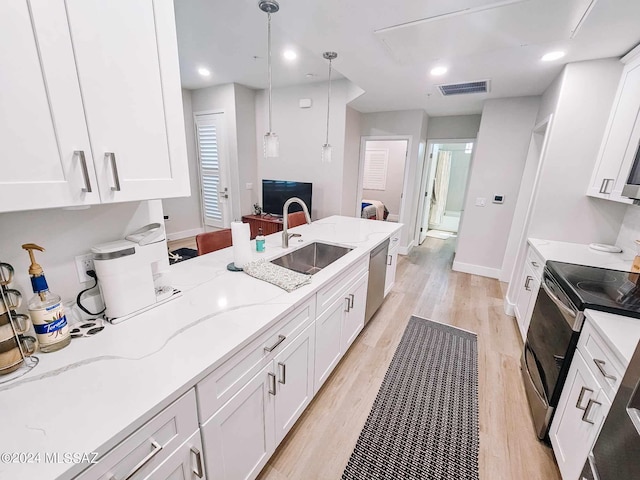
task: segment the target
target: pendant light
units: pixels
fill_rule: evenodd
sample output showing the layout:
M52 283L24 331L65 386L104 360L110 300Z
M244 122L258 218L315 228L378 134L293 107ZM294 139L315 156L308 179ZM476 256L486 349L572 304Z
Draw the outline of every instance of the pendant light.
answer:
M272 81L271 26L271 14L279 11L279 3L275 0L259 0L259 9L268 14L268 111L268 124L269 130L264 136L263 144L264 148L264 155L266 159L271 159L279 157L279 140L277 135L272 130Z
M329 67L328 90L327 113L326 138L325 144L322 147L322 163L331 163L332 159L332 148L329 142L329 127L330 111L331 87L332 61L337 58L338 54L335 52L323 52L323 58L329 60Z

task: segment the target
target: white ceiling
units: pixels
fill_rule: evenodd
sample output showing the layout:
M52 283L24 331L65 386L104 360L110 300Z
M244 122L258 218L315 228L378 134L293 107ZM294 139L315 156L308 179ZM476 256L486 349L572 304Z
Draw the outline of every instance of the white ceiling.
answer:
M281 11L272 15L273 41L273 86L286 86L326 80L328 66L321 53L330 49L339 53L334 68L366 92L350 105L363 112L422 109L432 116L480 113L485 99L541 94L558 74L565 63L590 59L622 56L640 42L640 28L636 25L640 14L640 0L299 0L279 0ZM191 88L234 82L256 88L266 88L266 14L260 11L255 0L175 0L181 70L183 86ZM443 98L438 92L436 84L491 79L491 92ZM557 62L543 63L539 58L550 50L566 50L567 56ZM428 70L441 63L450 69L443 77L431 77ZM295 62L288 62L280 56L284 48L293 48L299 54ZM210 68L212 76L204 79L196 71L201 65Z

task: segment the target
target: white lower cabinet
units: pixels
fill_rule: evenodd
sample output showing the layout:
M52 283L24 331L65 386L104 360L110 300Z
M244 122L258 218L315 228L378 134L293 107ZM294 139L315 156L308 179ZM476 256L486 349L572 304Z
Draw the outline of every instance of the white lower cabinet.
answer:
M275 374L277 381L273 381L276 388L270 391L275 391L275 426L276 444L279 444L300 416L313 397L314 393L314 373L315 325L313 324L308 327L274 359Z
M358 279L354 285L350 288L348 293L345 298L349 302L344 315L341 336L341 349L343 354L347 351L364 326L368 280L368 273Z
M315 325L311 324L285 348L209 420L202 425L202 431L207 470L211 478L232 480L255 478L265 464L277 445L291 428L313 398L313 375L315 340Z
M556 458L562 477L566 480L578 478L611 405L579 351L577 351L572 361L571 366L555 415L549 434Z
M384 296L386 297L392 288L395 283L395 279L396 273L398 256L399 248L400 232L391 237L389 247L387 259L387 265L386 270L385 281Z
M339 299L316 319L316 352L314 390L317 392L326 380L340 360L343 352L341 348L341 333L344 313L346 308L344 300Z
M523 341L526 340L526 336L528 328L530 322L540 286L545 262L530 246L527 252L527 257L524 264L523 271L520 279L519 288L514 309L518 325Z
M203 451L200 430L198 430L180 447L148 477L143 477L149 480L206 480L207 477L205 473L203 459Z
M222 479L235 480L255 478L266 463L275 448L274 421L274 406L275 398L269 391L274 379L273 366L269 363L252 379L226 404L201 427L205 457L206 471L211 479Z

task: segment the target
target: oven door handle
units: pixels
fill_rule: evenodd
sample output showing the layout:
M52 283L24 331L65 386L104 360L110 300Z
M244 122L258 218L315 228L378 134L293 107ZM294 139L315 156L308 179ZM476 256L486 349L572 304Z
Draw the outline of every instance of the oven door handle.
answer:
M533 357L535 357L535 355L531 349L525 344L523 353L525 370L531 385L532 385L534 391L543 403L545 409L549 407L549 402L545 392L540 392L537 387L535 383L531 374L530 366L527 357L527 350L529 349ZM537 367L537 362L534 358L534 361L536 361L536 369Z
M556 306L562 311L571 317L575 319L577 315L577 313L568 307L563 303L560 300L549 288L544 281L541 284L541 286L546 293Z

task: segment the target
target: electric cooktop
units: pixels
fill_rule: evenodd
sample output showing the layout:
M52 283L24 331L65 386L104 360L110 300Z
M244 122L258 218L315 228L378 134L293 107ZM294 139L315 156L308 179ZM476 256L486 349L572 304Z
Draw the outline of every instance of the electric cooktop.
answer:
M547 261L546 267L571 300L579 310L590 309L640 318L640 274L616 270L552 261Z

